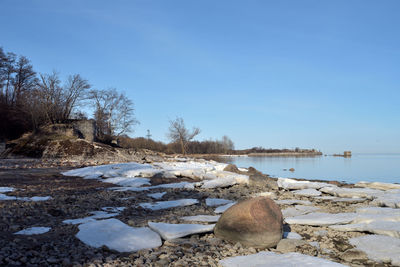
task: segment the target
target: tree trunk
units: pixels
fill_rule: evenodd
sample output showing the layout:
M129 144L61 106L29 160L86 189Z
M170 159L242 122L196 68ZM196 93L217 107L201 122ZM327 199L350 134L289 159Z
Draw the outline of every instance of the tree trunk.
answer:
M185 155L185 149L183 140L181 137L180 142L181 146L182 154Z

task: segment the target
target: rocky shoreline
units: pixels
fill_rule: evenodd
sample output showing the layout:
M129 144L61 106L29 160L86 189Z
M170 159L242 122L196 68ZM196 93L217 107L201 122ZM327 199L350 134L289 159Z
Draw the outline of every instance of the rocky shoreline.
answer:
M13 188L8 190L4 189L2 195L15 200L0 200L0 265L6 266L219 266L226 263L220 261L230 257L251 255L264 251L274 252L280 255L295 252L351 266L400 266L399 255L372 255L356 242L356 238L382 236L399 240L400 226L399 210L400 198L396 185L372 184L347 185L331 182L301 182L290 179L274 179L262 174L251 168L247 170L231 168L231 173L249 177L248 183L220 177L225 182L216 185L208 182L193 172L186 174L182 171L174 177L165 172L157 172L150 175L141 175L143 179L148 179L149 183L138 186L142 188L149 186L151 190L132 190L135 186L125 186L102 181L119 176L99 177L91 177L65 176L60 173L86 165L81 163L8 160L3 162L3 167L0 171L0 188ZM287 236L277 246L269 249L259 249L243 246L239 243L233 244L217 238L212 232L200 233L163 241L161 246L130 252L119 252L106 246L94 247L86 244L76 237L80 229L78 224L68 224L63 221L95 216L92 212L104 211L106 207L125 207L111 216L130 227L147 227L149 221L159 223L183 224L182 217L200 215L216 216L216 206L210 206L207 199L221 199L237 202L260 195L272 198L281 208L286 222L283 228ZM196 204L155 210L146 208L142 203L153 203L157 201L148 193L161 193L160 201L173 201L181 199L195 199ZM32 235L16 235L15 233L34 226L51 228L48 232ZM172 157L162 159L161 164L185 163L192 160ZM387 231L378 232L382 218L387 218L386 222L392 222ZM178 184L183 182L187 185L196 184L191 187L164 187L165 184ZM159 164L145 157L140 159L140 163ZM398 251L399 247L385 247L386 251ZM41 201L34 201L35 197L47 197L52 198ZM209 164L209 161L195 159L200 164ZM128 187L132 189L120 190Z

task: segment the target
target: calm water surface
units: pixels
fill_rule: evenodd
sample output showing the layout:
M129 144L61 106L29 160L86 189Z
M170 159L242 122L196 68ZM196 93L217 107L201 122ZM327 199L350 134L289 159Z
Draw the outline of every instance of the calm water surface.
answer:
M302 178L310 179L333 180L344 181L350 183L355 183L359 181L374 181L394 183L400 183L400 154L353 154L352 158L335 157L331 156L309 157L236 157L227 159L229 162L235 164L239 167L253 167L262 172L275 177ZM285 171L282 169L289 169L294 168L295 172Z

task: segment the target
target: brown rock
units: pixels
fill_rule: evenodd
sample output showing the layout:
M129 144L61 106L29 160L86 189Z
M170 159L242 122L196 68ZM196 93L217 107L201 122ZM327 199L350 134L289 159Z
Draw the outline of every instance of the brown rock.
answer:
M240 170L237 167L237 166L233 164L230 164L228 165L222 170L225 171L236 173L241 174Z
M218 221L214 229L214 233L219 238L233 242L239 242L243 245L258 248L267 248L276 246L282 237L283 231L283 217L280 209L274 201L266 197L256 197L258 198L249 199L234 205L224 212Z

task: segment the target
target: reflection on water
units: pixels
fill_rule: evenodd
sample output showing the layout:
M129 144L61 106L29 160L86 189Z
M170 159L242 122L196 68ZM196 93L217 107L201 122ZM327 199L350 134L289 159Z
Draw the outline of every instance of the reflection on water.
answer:
M235 164L239 167L253 167L263 172L275 177L303 178L310 179L337 180L352 183L360 181L375 181L395 183L400 183L400 154L354 154L351 158L335 157L330 156L308 157L237 157L229 158L227 162ZM295 172L284 171L284 169L288 170L293 167Z

